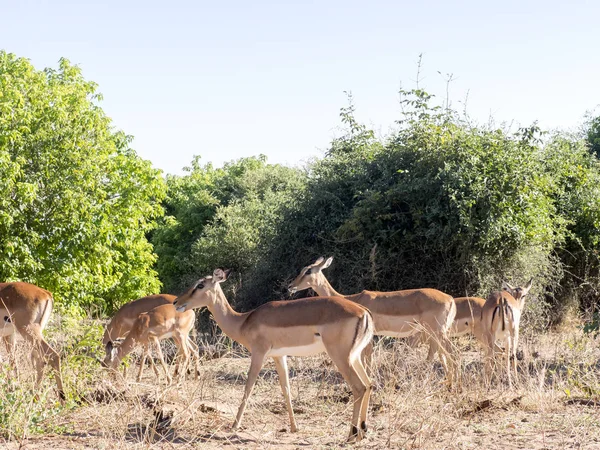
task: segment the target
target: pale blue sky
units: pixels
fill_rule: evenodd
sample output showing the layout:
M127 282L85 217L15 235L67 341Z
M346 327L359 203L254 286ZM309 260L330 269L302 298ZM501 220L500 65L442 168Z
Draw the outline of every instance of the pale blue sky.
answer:
M205 2L199 1L10 1L0 0L0 48L28 58L39 68L54 66L62 56L81 66L85 77L98 83L105 99L101 105L119 129L135 136L134 149L168 173L180 173L195 153L219 165L226 160L265 153L271 162L294 164L322 154L332 137L339 133L339 108L346 105L345 90L352 90L360 119L385 134L398 116L398 87L413 87L418 53L424 53L423 86L432 93L444 95L444 81L437 71L454 74L457 79L450 87L455 104L469 91L468 111L474 118L485 122L491 113L497 121L514 121L526 125L537 119L544 128L573 128L580 124L584 113L600 104L600 1L484 1L322 1L314 2L254 1Z

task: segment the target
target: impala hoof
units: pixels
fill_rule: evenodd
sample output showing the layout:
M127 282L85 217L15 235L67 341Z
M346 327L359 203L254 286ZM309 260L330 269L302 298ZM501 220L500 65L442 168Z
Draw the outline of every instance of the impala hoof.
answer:
M360 429L353 425L351 425L350 433L347 440L348 443L352 443L361 441L364 437L364 430Z

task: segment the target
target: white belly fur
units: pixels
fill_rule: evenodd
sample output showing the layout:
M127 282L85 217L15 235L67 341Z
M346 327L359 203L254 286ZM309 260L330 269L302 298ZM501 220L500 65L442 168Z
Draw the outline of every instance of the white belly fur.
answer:
M273 348L268 352L266 356L272 357L291 356L309 356L318 354L326 351L325 347L322 341L321 337L317 337L313 343L306 345L290 347Z
M410 316L400 316L378 315L375 318L375 323L376 329L375 334L396 337L408 337L423 329L415 323L414 317Z
M14 334L16 330L15 330L14 326L10 323L6 323L2 320L0 323L0 337L10 336L10 335Z
M10 322L5 321L4 318L5 317L9 316L8 312L6 309L0 308L0 337L9 336L16 332L14 325Z

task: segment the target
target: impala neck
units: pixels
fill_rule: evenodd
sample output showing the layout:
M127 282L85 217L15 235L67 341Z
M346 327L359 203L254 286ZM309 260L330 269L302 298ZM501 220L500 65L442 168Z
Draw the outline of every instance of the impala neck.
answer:
M132 329L125 339L117 348L115 359L115 367L117 367L120 363L133 349L138 343L134 338L135 333Z
M241 314L233 310L226 298L219 284L217 285L214 291L214 301L207 306L222 331L232 339L240 342L241 336L240 330L245 318L246 314Z
M339 293L333 288L324 275L320 274L323 276L318 277L319 279L317 285L313 286L313 290L320 296L338 296L344 298L345 295Z

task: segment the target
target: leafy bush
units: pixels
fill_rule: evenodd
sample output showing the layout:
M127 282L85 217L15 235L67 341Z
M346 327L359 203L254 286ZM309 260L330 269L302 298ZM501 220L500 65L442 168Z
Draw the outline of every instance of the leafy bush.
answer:
M0 436L7 440L22 440L31 434L36 434L47 432L44 421L58 414L64 409L60 406L48 406L47 395L50 391L50 396L55 394L51 391L33 389L32 384L18 380L1 371L0 376L0 383L2 387L0 394Z
M534 276L537 296L529 303L527 320L540 327L561 317L576 292L582 299L598 288L596 247L600 233L598 162L581 139L565 134L546 134L535 125L512 132L496 127L474 125L469 119L453 111L432 105L434 98L422 90L403 91L403 112L396 131L384 139L376 139L374 132L355 121L353 104L340 113L348 132L333 142L325 157L312 163L291 190L270 190L258 200L252 190L242 190L225 205L221 204L201 227L196 227L198 237L187 252L190 263L208 273L216 264L236 268L242 274L235 288L239 304L248 309L270 299L286 297L286 283L305 265L321 255L335 255L335 263L328 274L339 291L350 293L366 289L387 290L434 287L457 296L484 295L499 288L502 278L519 284Z
M128 300L159 290L159 282L152 268L156 258L145 235L154 226L154 220L162 214L160 203L164 195L164 184L159 171L137 156L129 146L131 138L113 129L110 120L98 105L100 98L95 84L84 79L79 68L62 59L58 69L35 70L28 60L0 51L0 279L30 281L51 290L65 308L95 305L109 310Z
M236 269L239 280L247 270L259 263L261 259L262 244L273 239L273 229L282 209L303 191L304 183L304 172L291 168L268 164L264 156L243 159L226 164L222 169L215 169L209 164L201 166L197 157L193 162L188 175L167 177L168 197L165 204L167 214L151 238L159 258L157 267L167 292L180 292L200 276L212 272L216 266L224 266Z

